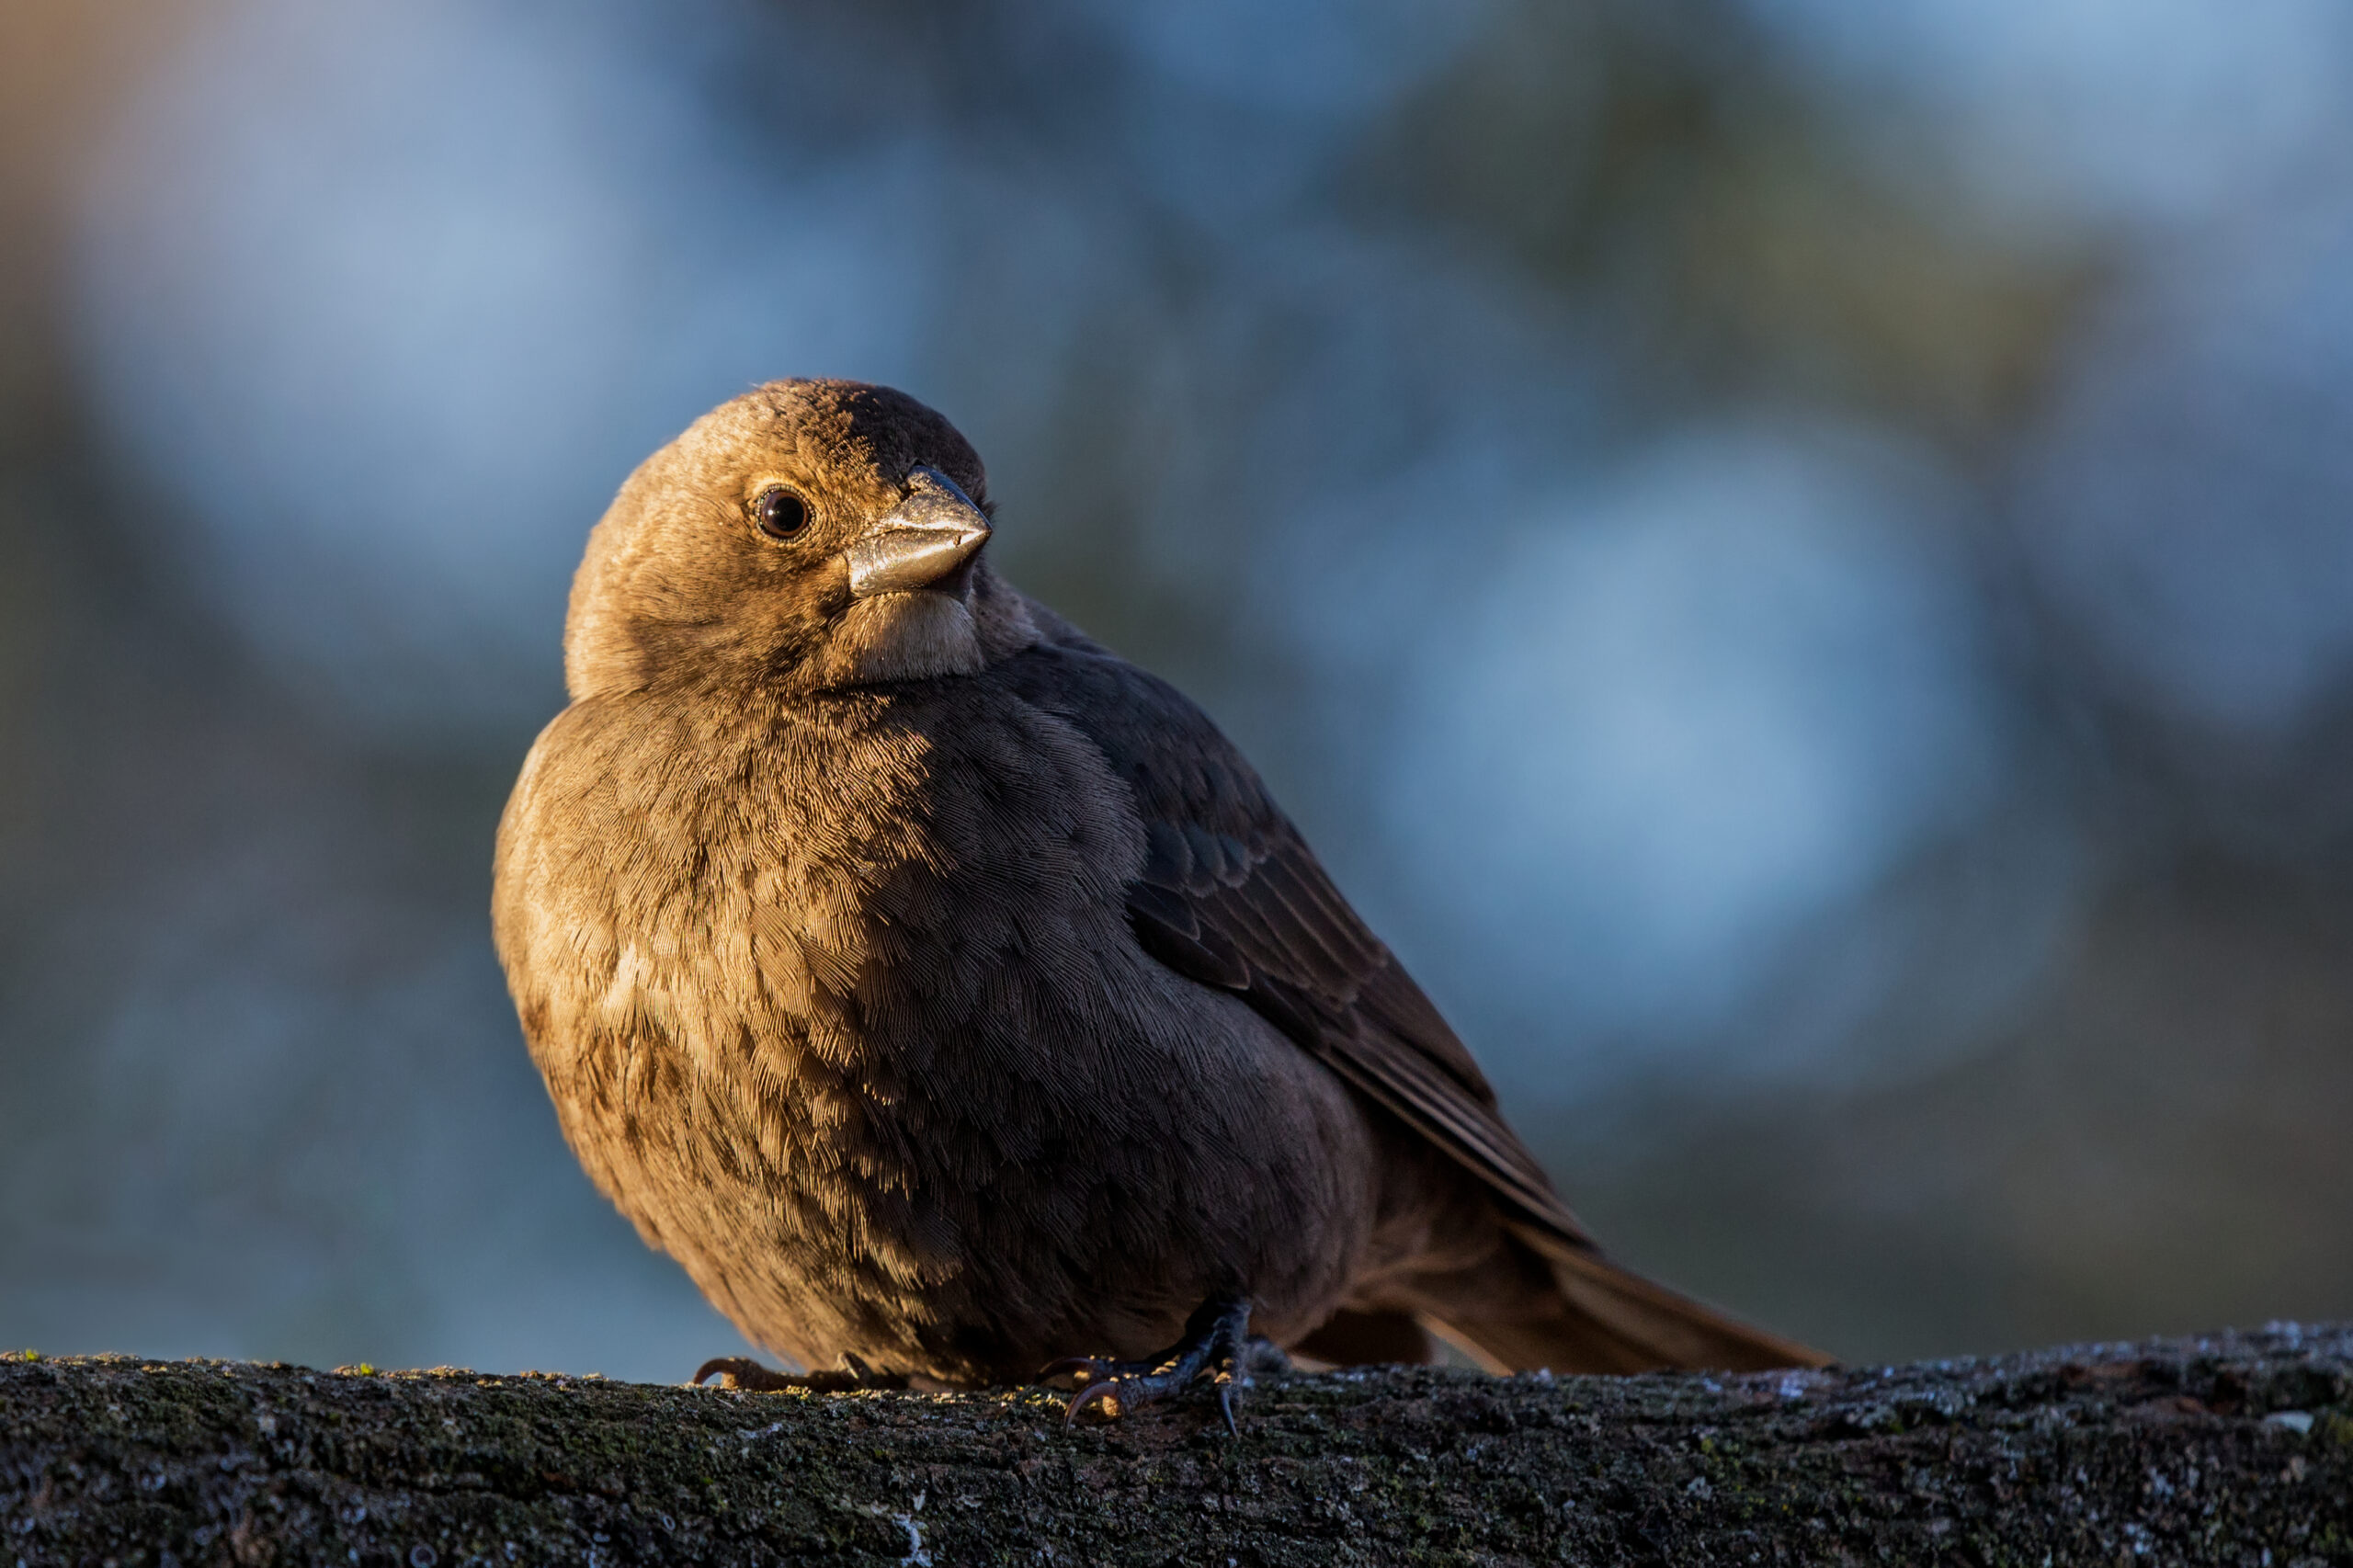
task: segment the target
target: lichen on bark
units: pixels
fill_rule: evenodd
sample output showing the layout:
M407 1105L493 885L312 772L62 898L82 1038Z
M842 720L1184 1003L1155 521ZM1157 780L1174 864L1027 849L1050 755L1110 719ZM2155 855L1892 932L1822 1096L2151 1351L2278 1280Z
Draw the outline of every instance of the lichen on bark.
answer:
M1763 1375L1499 1379L1425 1368L1262 1379L1244 1402L1242 1437L1229 1438L1205 1398L1072 1428L1048 1392L775 1394L458 1371L340 1373L233 1363L0 1358L0 1564L353 1562L425 1567L481 1562L1142 1563L2097 1562L2333 1563L2353 1562L2353 1326L2266 1331L1894 1367Z

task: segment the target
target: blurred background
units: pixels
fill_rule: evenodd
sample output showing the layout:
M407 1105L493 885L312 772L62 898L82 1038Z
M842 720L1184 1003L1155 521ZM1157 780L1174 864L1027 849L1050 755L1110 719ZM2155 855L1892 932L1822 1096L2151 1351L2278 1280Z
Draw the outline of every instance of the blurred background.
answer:
M490 835L519 759L561 697L561 608L585 533L630 467L712 403L786 373L890 381L942 408L988 458L1007 574L1201 699L1256 759L1345 887L1458 1023L1578 1210L1627 1258L1857 1361L2353 1314L2353 13L2336 0L16 0L0 28L0 1345L679 1378L734 1334L602 1204L568 1155L520 1040L487 939Z

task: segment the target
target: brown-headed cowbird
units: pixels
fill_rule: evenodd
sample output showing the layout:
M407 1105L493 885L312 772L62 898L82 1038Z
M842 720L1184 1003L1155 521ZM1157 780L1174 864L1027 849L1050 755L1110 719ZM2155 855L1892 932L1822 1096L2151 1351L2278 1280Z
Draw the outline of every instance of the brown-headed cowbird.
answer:
M573 1148L598 1186L753 1341L809 1366L949 1386L1021 1381L1051 1358L1081 1358L1088 1401L1130 1404L1234 1364L1245 1329L1326 1359L1423 1359L1435 1331L1493 1369L1765 1368L1822 1359L1622 1269L1601 1254L1503 1118L1476 1063L1428 1000L1349 907L1239 753L1192 702L1004 583L985 560L990 506L981 460L942 416L894 390L843 381L778 381L714 410L635 471L592 536L574 586L565 641L570 703L527 760L498 835L495 937L524 1029ZM724 1362L733 1382L782 1382L750 1362Z

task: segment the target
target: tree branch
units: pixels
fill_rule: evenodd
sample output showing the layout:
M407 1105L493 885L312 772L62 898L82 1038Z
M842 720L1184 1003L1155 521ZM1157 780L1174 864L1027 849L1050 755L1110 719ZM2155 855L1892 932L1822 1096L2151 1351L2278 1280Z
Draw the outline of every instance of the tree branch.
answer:
M1033 1391L960 1395L742 1393L535 1375L331 1373L230 1363L0 1358L0 1564L354 1562L420 1568L465 1562L1169 1563L1617 1562L2342 1562L2353 1561L2353 1325L2334 1325L1879 1369L1738 1377L1508 1378L1417 1369L1264 1379L1243 1403L1244 1437L1228 1439L1207 1397L1083 1428L1064 1426L1058 1397Z

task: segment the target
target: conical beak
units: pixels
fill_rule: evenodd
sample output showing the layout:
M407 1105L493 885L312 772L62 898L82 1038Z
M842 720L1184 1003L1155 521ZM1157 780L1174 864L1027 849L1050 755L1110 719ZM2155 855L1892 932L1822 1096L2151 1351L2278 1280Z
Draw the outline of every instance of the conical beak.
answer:
M853 596L862 598L892 592L929 589L961 596L970 580L970 567L992 532L986 517L949 478L933 468L916 467L909 476L909 496L849 547L847 553Z

